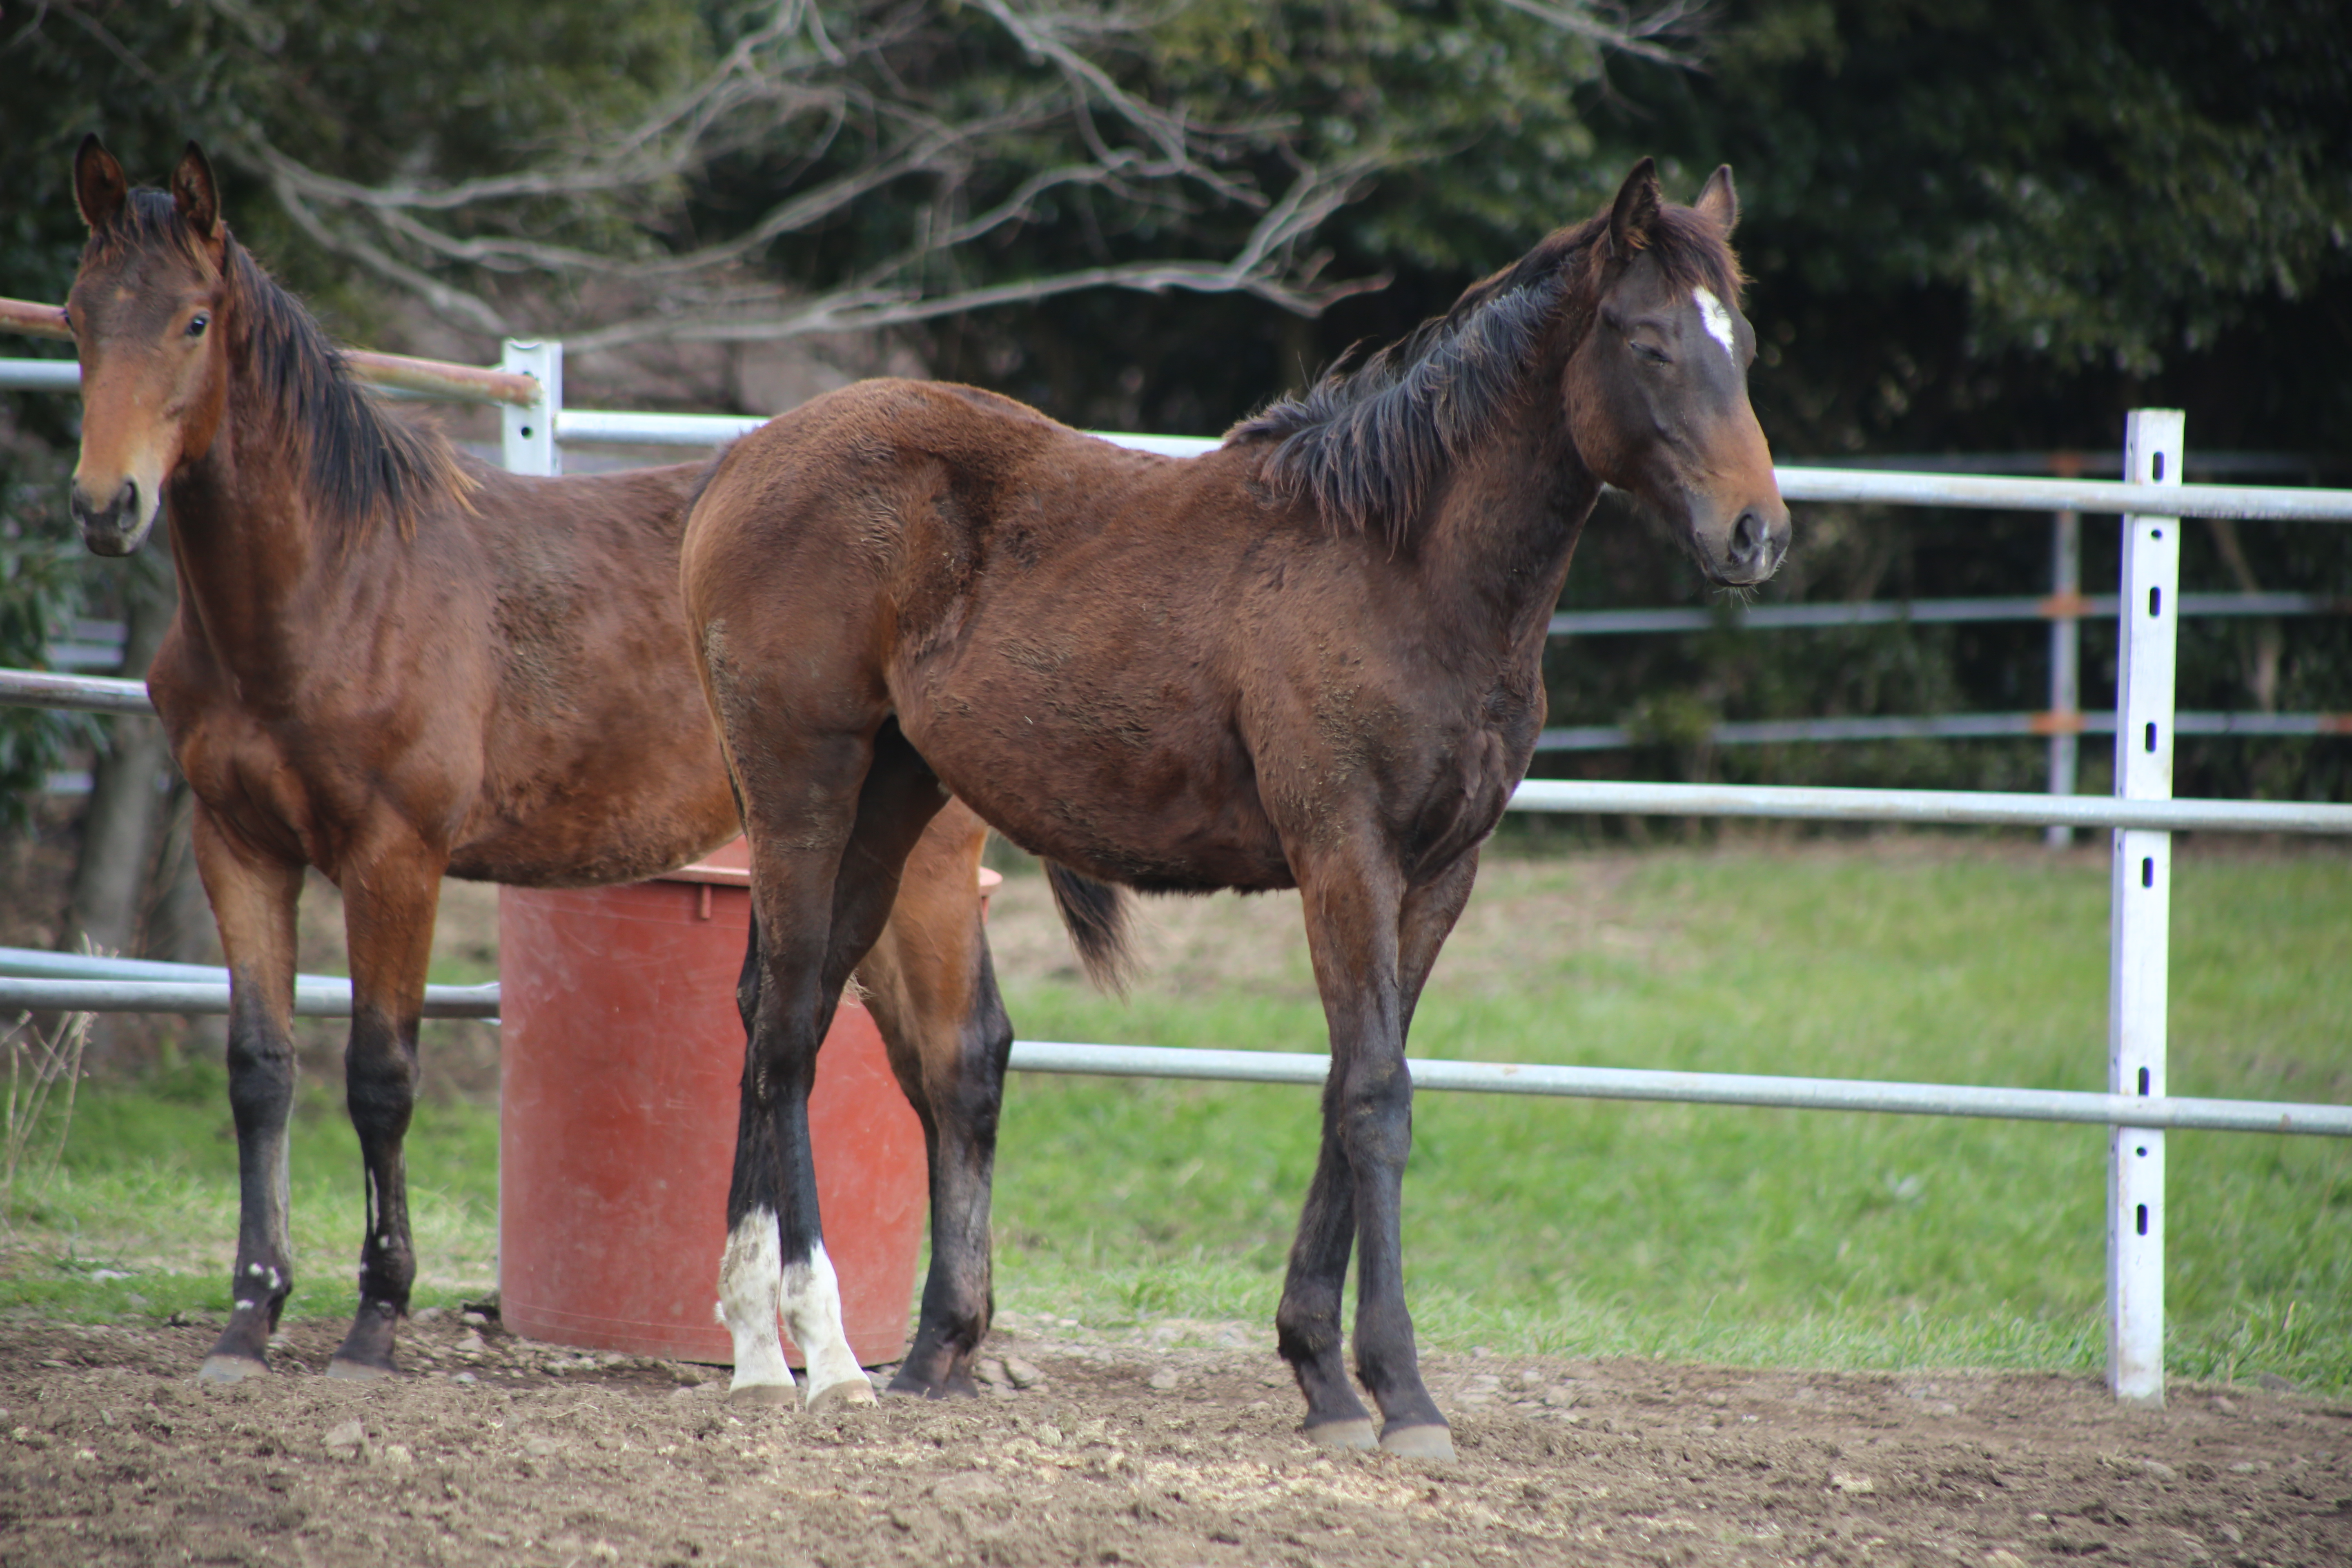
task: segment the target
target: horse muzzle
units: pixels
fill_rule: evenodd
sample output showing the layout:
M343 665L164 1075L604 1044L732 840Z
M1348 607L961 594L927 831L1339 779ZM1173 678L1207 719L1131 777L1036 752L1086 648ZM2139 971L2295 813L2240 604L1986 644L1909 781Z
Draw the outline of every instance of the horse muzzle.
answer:
M1695 540L1696 559L1706 575L1717 586L1748 586L1769 580L1786 558L1792 536L1792 526L1786 506L1776 500L1769 506L1753 505L1743 508L1719 539L1701 537Z
M132 555L144 541L154 514L154 506L146 504L137 479L125 478L110 498L101 502L91 497L78 480L69 489L69 509L88 548L94 554L113 558Z

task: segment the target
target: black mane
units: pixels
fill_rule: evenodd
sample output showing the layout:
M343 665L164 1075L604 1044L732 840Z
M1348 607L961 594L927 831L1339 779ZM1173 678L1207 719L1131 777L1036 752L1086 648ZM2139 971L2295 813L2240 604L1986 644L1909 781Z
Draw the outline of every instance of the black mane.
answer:
M301 302L280 284L232 236L223 232L223 253L232 304L226 313L246 378L231 394L268 411L308 491L313 514L343 544L357 542L378 521L389 518L406 537L421 513L435 503L462 499L470 488L446 439L436 428L399 419L351 374L341 354ZM152 247L176 248L209 270L211 264L166 192L138 188L102 232L93 234L84 267Z
M1528 369L1538 343L1574 285L1598 281L1597 254L1609 220L1606 214L1549 237L1518 262L1468 289L1451 309L1350 371L1334 371L1304 395L1286 396L1232 427L1226 442L1277 441L1263 476L1279 494L1308 497L1330 523L1379 536L1393 549L1405 546L1430 485L1448 462L1489 433ZM1741 279L1727 246L1713 224L1688 208L1660 207L1647 246L1677 287L1705 286L1727 300L1737 299Z

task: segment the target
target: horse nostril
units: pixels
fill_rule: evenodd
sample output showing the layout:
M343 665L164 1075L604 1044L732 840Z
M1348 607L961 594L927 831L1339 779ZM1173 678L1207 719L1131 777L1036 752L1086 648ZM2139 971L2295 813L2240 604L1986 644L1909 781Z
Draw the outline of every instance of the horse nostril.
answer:
M69 485L69 510L77 524L84 528L135 524L139 517L138 508L139 495L137 480L126 478L105 505L96 503L79 483Z
M1767 545L1769 538L1769 526L1757 510L1751 508L1743 510L1733 526L1730 540L1730 554L1735 561L1745 562L1751 560Z

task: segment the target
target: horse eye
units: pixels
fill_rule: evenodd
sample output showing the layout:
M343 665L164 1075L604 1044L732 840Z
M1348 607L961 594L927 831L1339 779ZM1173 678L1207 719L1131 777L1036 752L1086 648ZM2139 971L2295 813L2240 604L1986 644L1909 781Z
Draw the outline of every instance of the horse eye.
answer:
M1649 343L1635 342L1632 345L1638 357L1646 363L1657 364L1672 363L1671 357L1662 349Z
M186 328L186 335L191 338L201 337L208 324L208 316L200 312L192 318Z

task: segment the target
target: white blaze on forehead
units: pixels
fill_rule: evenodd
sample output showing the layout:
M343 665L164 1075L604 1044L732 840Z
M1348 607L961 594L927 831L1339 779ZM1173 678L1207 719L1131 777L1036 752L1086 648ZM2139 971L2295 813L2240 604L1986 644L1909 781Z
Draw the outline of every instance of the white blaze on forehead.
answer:
M1700 311L1706 332L1721 344L1727 354L1737 359L1736 339L1731 315L1716 295L1703 286L1693 289L1693 298Z

